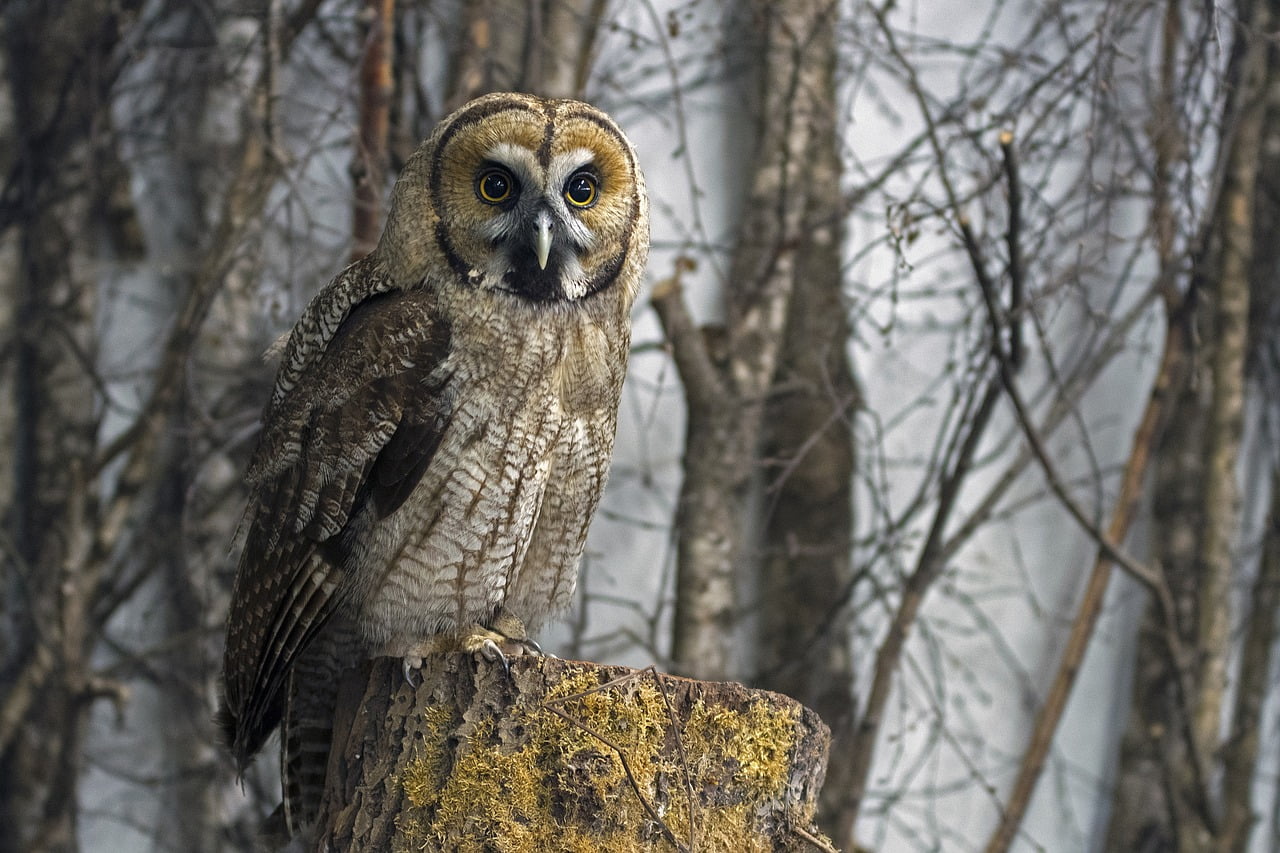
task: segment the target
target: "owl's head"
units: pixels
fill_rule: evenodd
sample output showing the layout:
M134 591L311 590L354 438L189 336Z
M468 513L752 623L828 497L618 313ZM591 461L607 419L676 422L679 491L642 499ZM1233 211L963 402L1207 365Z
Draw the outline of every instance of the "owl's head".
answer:
M527 95L499 93L475 99L445 118L407 164L398 181L383 242L408 248L403 261L422 268L423 277L444 272L430 267L443 261L454 276L467 284L537 302L578 301L620 283L633 296L648 244L645 186L632 146L614 122L599 109L574 100L547 100Z

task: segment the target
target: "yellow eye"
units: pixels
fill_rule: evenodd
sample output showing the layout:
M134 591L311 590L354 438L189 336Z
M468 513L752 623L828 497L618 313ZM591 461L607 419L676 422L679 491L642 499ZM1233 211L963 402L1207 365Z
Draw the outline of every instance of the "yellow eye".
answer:
M477 180L476 191L479 198L483 201L490 204L499 204L512 196L515 184L515 180L507 170L499 168L490 168L481 173Z
M564 188L564 197L573 206L581 208L591 207L597 199L597 182L595 176L589 172L577 172L569 179Z

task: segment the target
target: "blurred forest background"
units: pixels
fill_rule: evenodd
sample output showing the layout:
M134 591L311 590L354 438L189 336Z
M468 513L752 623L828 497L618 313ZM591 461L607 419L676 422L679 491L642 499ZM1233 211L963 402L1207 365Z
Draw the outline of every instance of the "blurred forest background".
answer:
M1280 580L1280 61L1278 0L872 0L640 0L6 0L0 25L0 515L0 851L244 851L279 795L269 755L239 786L210 726L245 464L275 369L260 357L320 286L377 237L383 202L399 166L440 117L470 97L497 88L588 98L612 113L637 144L653 197L654 249L640 306L612 482L591 537L578 604L545 642L554 652L778 689L818 709L835 734L822 825L844 850L1261 851L1280 849L1280 725L1275 656Z

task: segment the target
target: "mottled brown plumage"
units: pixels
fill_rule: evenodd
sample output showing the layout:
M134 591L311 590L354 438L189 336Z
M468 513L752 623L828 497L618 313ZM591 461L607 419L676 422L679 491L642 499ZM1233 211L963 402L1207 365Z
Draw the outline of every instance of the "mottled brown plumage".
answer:
M314 816L338 672L365 656L389 654L411 658L444 641L475 649L468 639L497 624L535 627L571 600L587 530L607 477L629 340L629 317L648 247L647 198L633 150L614 123L595 108L578 102L499 93L477 99L446 118L407 163L395 188L388 223L376 251L347 268L313 300L290 335L249 473L248 531L232 597L224 665L225 703L221 718L232 752L243 767L281 722L288 832L304 831Z

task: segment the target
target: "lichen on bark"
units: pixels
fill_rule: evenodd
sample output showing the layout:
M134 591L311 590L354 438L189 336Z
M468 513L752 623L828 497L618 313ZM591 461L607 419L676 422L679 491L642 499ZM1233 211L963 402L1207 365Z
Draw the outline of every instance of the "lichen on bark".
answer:
M360 689L345 689L317 848L354 849L497 851L781 850L823 849L812 824L830 736L817 715L787 697L730 683L704 683L625 668L526 656L512 661L510 673L464 654L429 658L416 690L403 682L397 662L384 660L351 677Z

